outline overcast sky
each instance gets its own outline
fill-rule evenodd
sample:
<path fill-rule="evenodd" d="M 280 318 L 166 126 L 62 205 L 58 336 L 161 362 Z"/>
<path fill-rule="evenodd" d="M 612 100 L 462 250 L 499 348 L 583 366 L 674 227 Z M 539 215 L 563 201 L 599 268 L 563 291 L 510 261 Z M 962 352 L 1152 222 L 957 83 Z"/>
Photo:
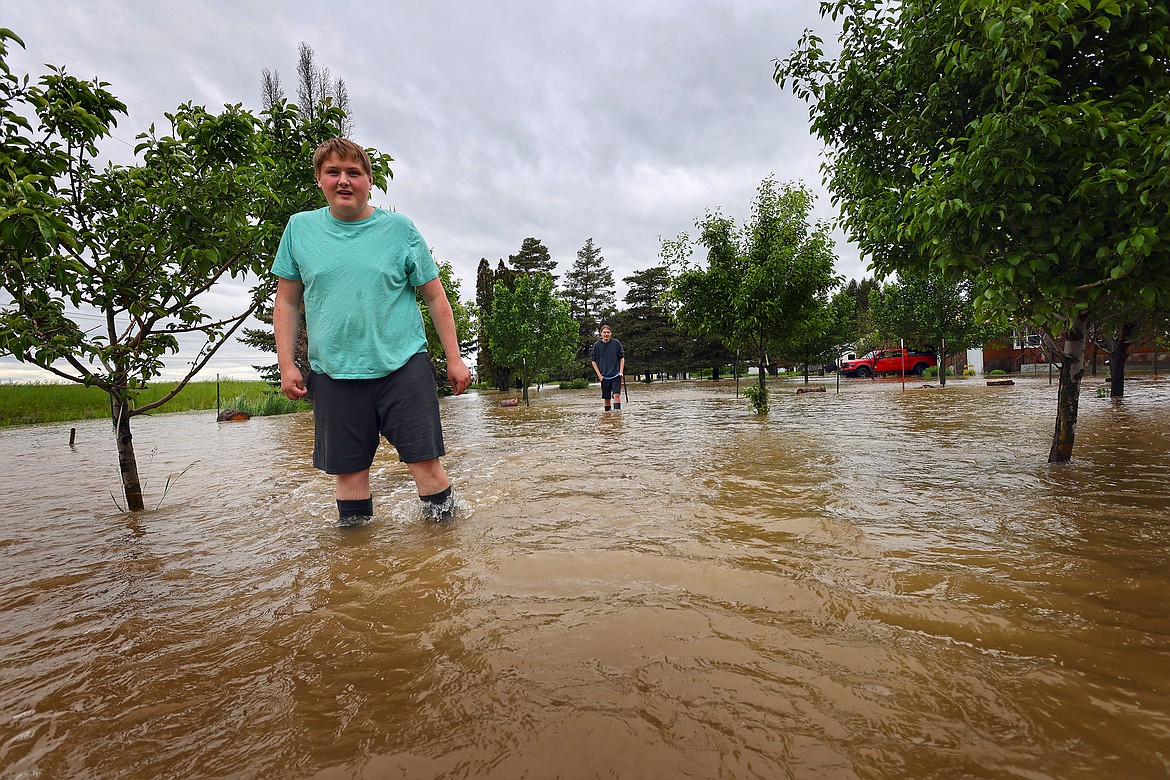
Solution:
<path fill-rule="evenodd" d="M 100 78 L 129 108 L 106 149 L 115 162 L 130 164 L 134 137 L 184 101 L 217 108 L 229 102 L 260 110 L 259 83 L 263 68 L 277 71 L 295 101 L 297 47 L 303 41 L 315 50 L 318 63 L 346 81 L 357 142 L 395 157 L 389 193 L 375 192 L 374 204 L 394 208 L 413 219 L 440 261 L 451 261 L 461 282 L 461 300 L 474 300 L 476 267 L 482 257 L 493 263 L 517 252 L 526 236 L 542 239 L 563 275 L 589 237 L 599 247 L 618 284 L 619 303 L 627 289 L 621 278 L 659 264 L 660 239 L 693 230 L 694 220 L 715 207 L 742 223 L 764 177 L 806 182 L 818 195 L 817 219 L 836 217 L 819 177 L 820 146 L 808 133 L 808 107 L 774 85 L 772 60 L 788 55 L 807 26 L 833 39 L 830 23 L 819 18 L 816 0 L 737 0 L 733 2 L 504 0 L 493 2 L 430 0 L 320 3 L 205 0 L 6 0 L 2 23 L 27 44 L 9 53 L 11 71 L 41 75 L 45 63 L 60 65 L 79 78 Z M 272 356 L 231 344 L 210 365 L 209 372 L 251 378 L 250 364 L 275 362 Z M 838 273 L 860 280 L 866 265 L 837 232 Z M 44 378 L 7 358 L 0 361 L 0 379 Z M 244 292 L 225 287 L 217 302 L 229 308 Z"/>

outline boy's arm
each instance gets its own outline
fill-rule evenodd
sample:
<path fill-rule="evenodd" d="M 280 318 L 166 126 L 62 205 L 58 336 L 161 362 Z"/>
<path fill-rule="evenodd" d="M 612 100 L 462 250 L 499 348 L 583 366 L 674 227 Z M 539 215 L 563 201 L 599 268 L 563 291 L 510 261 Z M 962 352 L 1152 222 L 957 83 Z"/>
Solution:
<path fill-rule="evenodd" d="M 470 386 L 470 372 L 460 356 L 457 334 L 451 307 L 439 276 L 418 287 L 427 305 L 431 319 L 436 329 L 443 347 L 447 364 L 447 374 L 455 394 L 461 393 Z"/>
<path fill-rule="evenodd" d="M 288 398 L 294 400 L 304 397 L 307 393 L 302 374 L 295 362 L 295 346 L 298 334 L 300 309 L 303 293 L 303 282 L 278 277 L 273 313 L 274 335 L 281 381 L 281 392 Z"/>

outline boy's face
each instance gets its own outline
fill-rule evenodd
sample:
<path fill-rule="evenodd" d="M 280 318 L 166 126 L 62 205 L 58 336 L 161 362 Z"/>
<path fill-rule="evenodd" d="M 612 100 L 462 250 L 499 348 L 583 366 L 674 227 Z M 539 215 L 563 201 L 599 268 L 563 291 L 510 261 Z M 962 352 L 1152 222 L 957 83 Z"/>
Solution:
<path fill-rule="evenodd" d="M 347 221 L 354 221 L 368 217 L 373 210 L 369 203 L 369 197 L 373 184 L 372 176 L 366 173 L 358 160 L 344 159 L 334 153 L 324 161 L 317 176 L 317 183 L 325 195 L 331 212 L 336 218 Z"/>
<path fill-rule="evenodd" d="M 612 333 L 610 328 L 606 327 L 601 329 L 600 334 L 601 339 L 603 342 L 607 342 L 611 339 Z"/>

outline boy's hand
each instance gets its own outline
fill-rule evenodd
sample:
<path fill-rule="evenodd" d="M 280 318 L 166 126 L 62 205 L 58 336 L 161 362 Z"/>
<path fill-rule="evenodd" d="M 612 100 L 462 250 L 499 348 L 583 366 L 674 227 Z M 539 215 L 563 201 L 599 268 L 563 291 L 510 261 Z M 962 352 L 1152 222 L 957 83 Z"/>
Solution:
<path fill-rule="evenodd" d="M 303 398 L 308 392 L 305 386 L 302 374 L 299 369 L 294 366 L 286 370 L 281 370 L 281 390 L 285 397 L 291 400 L 297 400 Z"/>
<path fill-rule="evenodd" d="M 447 368 L 447 376 L 452 386 L 454 393 L 457 395 L 467 390 L 471 382 L 471 376 L 469 370 L 461 358 L 448 359 Z"/>

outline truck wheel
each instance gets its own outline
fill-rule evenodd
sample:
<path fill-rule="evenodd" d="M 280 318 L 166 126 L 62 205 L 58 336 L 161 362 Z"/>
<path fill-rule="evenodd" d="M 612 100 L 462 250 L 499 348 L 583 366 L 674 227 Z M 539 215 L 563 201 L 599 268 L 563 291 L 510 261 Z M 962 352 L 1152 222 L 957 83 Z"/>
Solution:
<path fill-rule="evenodd" d="M 912 373 L 916 376 L 921 377 L 924 373 L 927 367 L 927 363 L 919 363 L 914 366 Z"/>
<path fill-rule="evenodd" d="M 856 371 L 856 376 L 859 378 L 868 378 L 872 375 L 872 371 L 866 366 L 860 366 Z"/>

